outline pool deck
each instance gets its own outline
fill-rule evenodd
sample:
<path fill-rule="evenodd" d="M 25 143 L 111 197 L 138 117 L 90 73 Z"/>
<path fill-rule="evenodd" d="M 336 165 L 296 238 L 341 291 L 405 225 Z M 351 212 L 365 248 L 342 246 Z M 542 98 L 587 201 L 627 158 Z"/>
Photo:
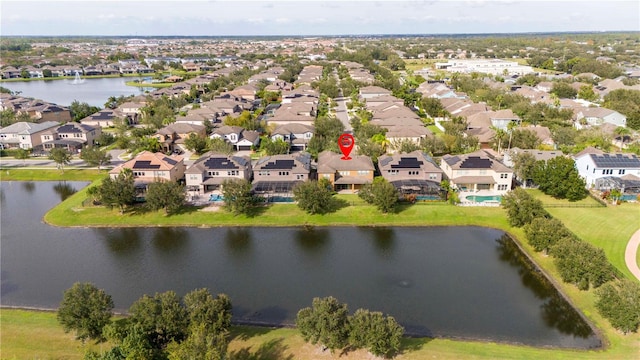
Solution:
<path fill-rule="evenodd" d="M 478 202 L 467 200 L 467 196 L 480 196 L 485 197 L 498 196 L 502 196 L 505 194 L 495 192 L 493 191 L 482 190 L 475 192 L 461 191 L 459 194 L 460 206 L 479 206 L 492 207 L 496 207 L 500 206 L 500 201 L 490 201 Z"/>

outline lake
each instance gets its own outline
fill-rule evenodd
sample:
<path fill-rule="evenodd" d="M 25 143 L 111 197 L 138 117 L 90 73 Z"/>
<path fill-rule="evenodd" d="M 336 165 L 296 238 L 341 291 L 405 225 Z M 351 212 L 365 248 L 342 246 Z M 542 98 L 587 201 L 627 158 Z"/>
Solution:
<path fill-rule="evenodd" d="M 335 296 L 353 312 L 360 307 L 393 315 L 413 335 L 486 340 L 547 347 L 592 348 L 602 345 L 589 326 L 527 259 L 503 231 L 479 227 L 406 227 L 384 228 L 368 227 L 304 228 L 58 228 L 45 225 L 41 219 L 47 210 L 87 184 L 82 182 L 0 182 L 2 306 L 57 308 L 64 292 L 76 281 L 91 282 L 112 296 L 117 310 L 125 310 L 142 295 L 173 290 L 182 295 L 194 289 L 206 287 L 213 293 L 226 293 L 232 299 L 235 323 L 293 325 L 298 310 L 311 305 L 313 297 Z"/>
<path fill-rule="evenodd" d="M 90 105 L 103 108 L 109 97 L 113 97 L 144 94 L 148 90 L 153 91 L 153 88 L 141 88 L 128 86 L 124 83 L 142 78 L 130 77 L 122 77 L 120 78 L 97 78 L 83 79 L 81 83 L 75 83 L 73 79 L 28 81 L 16 82 L 1 82 L 0 86 L 7 88 L 15 92 L 20 92 L 20 96 L 40 99 L 52 103 L 64 106 L 68 106 L 75 100 L 88 103 Z"/>

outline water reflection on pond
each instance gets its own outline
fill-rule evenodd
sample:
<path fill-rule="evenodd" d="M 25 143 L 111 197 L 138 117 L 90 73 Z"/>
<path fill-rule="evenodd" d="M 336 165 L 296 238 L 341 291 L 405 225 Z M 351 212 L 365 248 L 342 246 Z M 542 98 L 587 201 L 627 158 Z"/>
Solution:
<path fill-rule="evenodd" d="M 171 290 L 184 294 L 194 289 L 205 287 L 216 293 L 227 293 L 233 301 L 235 322 L 293 324 L 297 310 L 310 305 L 313 297 L 331 295 L 348 304 L 351 312 L 360 307 L 393 315 L 411 334 L 469 338 L 543 346 L 586 348 L 597 347 L 601 343 L 588 326 L 526 258 L 502 231 L 478 227 L 384 227 L 218 228 L 117 228 L 113 229 L 57 228 L 45 225 L 40 220 L 45 211 L 60 201 L 61 195 L 82 188 L 83 183 L 40 182 L 29 185 L 1 182 L 0 190 L 6 198 L 2 201 L 2 304 L 15 306 L 56 307 L 64 290 L 77 281 L 91 281 L 113 296 L 117 310 L 125 310 L 142 295 Z"/>

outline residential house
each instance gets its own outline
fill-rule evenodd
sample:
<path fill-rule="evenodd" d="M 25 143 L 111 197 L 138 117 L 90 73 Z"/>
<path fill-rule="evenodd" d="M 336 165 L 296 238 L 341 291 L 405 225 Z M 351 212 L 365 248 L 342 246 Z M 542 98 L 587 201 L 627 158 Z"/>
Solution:
<path fill-rule="evenodd" d="M 192 134 L 202 138 L 206 137 L 206 130 L 205 126 L 192 124 L 183 122 L 179 123 L 175 122 L 158 130 L 152 137 L 157 138 L 162 147 L 162 152 L 170 152 L 176 150 L 180 150 L 181 145 L 184 144 L 184 140 L 188 138 Z"/>
<path fill-rule="evenodd" d="M 381 87 L 377 86 L 366 86 L 360 88 L 359 93 L 360 98 L 365 99 L 365 100 L 379 96 L 387 95 L 391 95 L 392 93 L 391 91 Z"/>
<path fill-rule="evenodd" d="M 209 138 L 221 138 L 233 145 L 234 148 L 238 151 L 255 149 L 260 144 L 260 137 L 258 131 L 246 130 L 244 128 L 237 126 L 229 126 L 225 125 L 214 129 Z"/>
<path fill-rule="evenodd" d="M 318 168 L 317 166 L 318 179 L 328 179 L 336 191 L 343 191 L 356 192 L 365 184 L 373 183 L 374 172 L 375 168 L 370 157 L 363 155 L 351 155 L 351 159 L 347 160 L 342 159 L 343 155 L 328 151 L 323 151 L 318 156 Z"/>
<path fill-rule="evenodd" d="M 271 139 L 276 140 L 281 139 L 289 144 L 292 150 L 306 150 L 308 144 L 314 133 L 314 125 L 292 123 L 277 126 L 271 134 Z"/>
<path fill-rule="evenodd" d="M 597 179 L 605 177 L 621 177 L 625 175 L 629 175 L 640 176 L 640 159 L 635 154 L 627 153 L 605 153 L 601 150 L 590 147 L 577 154 L 574 158 L 576 163 L 576 167 L 581 177 L 585 179 L 587 188 L 594 187 Z"/>
<path fill-rule="evenodd" d="M 266 156 L 259 159 L 253 166 L 253 191 L 260 194 L 291 196 L 293 187 L 297 184 L 308 180 L 311 172 L 311 156 L 307 153 L 303 152 L 293 154 Z"/>
<path fill-rule="evenodd" d="M 80 123 L 91 126 L 103 127 L 114 127 L 119 120 L 124 120 L 129 121 L 127 116 L 123 113 L 117 109 L 103 109 L 93 114 L 81 119 Z"/>
<path fill-rule="evenodd" d="M 406 153 L 389 155 L 384 155 L 378 158 L 378 166 L 381 176 L 396 187 L 401 194 L 432 195 L 438 195 L 441 189 L 440 184 L 443 178 L 443 171 L 432 158 L 421 151 L 417 150 L 410 153 Z"/>
<path fill-rule="evenodd" d="M 502 161 L 505 166 L 512 168 L 515 166 L 514 159 L 518 154 L 529 154 L 533 156 L 536 161 L 547 161 L 556 157 L 560 156 L 564 156 L 563 152 L 559 150 L 549 150 L 527 149 L 521 149 L 516 147 L 509 150 L 510 151 L 505 151 Z M 515 178 L 521 183 L 527 186 L 533 182 L 531 178 L 524 179 L 519 177 L 514 173 Z"/>
<path fill-rule="evenodd" d="M 250 181 L 252 173 L 251 159 L 247 156 L 229 156 L 211 152 L 204 154 L 189 167 L 185 172 L 185 180 L 188 191 L 195 191 L 199 193 L 205 193 L 220 189 L 221 185 L 225 180 L 242 179 Z"/>
<path fill-rule="evenodd" d="M 451 187 L 462 192 L 474 192 L 485 191 L 489 194 L 494 195 L 505 195 L 511 188 L 513 175 L 513 171 L 494 158 L 489 156 L 485 151 L 480 150 L 469 154 L 459 155 L 444 155 L 441 160 L 440 166 L 449 180 Z"/>
<path fill-rule="evenodd" d="M 585 126 L 583 125 L 596 126 L 608 123 L 617 126 L 626 127 L 626 116 L 614 110 L 598 107 L 590 108 L 583 108 L 577 112 L 577 119 L 576 126 L 579 130 Z"/>
<path fill-rule="evenodd" d="M 169 156 L 159 152 L 155 153 L 147 151 L 143 151 L 134 158 L 117 166 L 109 172 L 109 176 L 113 179 L 117 177 L 124 169 L 131 169 L 138 194 L 142 195 L 146 190 L 148 184 L 161 181 L 167 181 L 176 182 L 183 179 L 186 167 L 182 156 L 176 155 Z"/>
<path fill-rule="evenodd" d="M 42 150 L 49 152 L 54 148 L 63 148 L 72 153 L 77 153 L 81 151 L 83 147 L 95 145 L 97 140 L 102 133 L 102 128 L 74 122 L 70 122 L 42 134 Z"/>
<path fill-rule="evenodd" d="M 49 132 L 59 126 L 59 122 L 48 121 L 40 123 L 18 122 L 0 129 L 0 147 L 4 149 L 12 149 L 16 148 L 27 149 L 32 149 L 42 145 L 42 134 Z"/>
<path fill-rule="evenodd" d="M 250 101 L 254 101 L 256 98 L 256 94 L 258 90 L 257 86 L 251 85 L 244 85 L 236 87 L 228 93 L 232 94 L 240 98 Z"/>
<path fill-rule="evenodd" d="M 292 103 L 284 103 L 277 109 L 275 111 L 273 116 L 267 120 L 268 124 L 282 125 L 292 123 L 311 125 L 315 122 L 316 109 L 315 106 L 311 104 L 300 102 L 294 102 Z"/>

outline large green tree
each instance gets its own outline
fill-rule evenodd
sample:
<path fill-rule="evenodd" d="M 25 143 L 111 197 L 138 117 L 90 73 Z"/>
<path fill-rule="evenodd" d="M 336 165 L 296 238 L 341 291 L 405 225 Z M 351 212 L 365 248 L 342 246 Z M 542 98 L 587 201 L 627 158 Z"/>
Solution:
<path fill-rule="evenodd" d="M 105 326 L 110 323 L 114 304 L 112 298 L 102 290 L 90 283 L 82 283 L 78 282 L 64 292 L 62 301 L 57 312 L 57 318 L 65 332 L 76 331 L 76 338 L 82 340 L 91 339 L 100 341 L 104 340 L 102 333 Z"/>
<path fill-rule="evenodd" d="M 230 298 L 224 294 L 220 294 L 215 297 L 210 293 L 208 289 L 202 288 L 191 291 L 184 296 L 183 301 L 189 317 L 190 325 L 203 325 L 207 331 L 215 333 L 225 333 L 230 329 L 232 314 L 232 306 Z"/>
<path fill-rule="evenodd" d="M 570 231 L 556 218 L 536 217 L 528 224 L 524 228 L 527 239 L 530 245 L 537 251 L 543 251 L 547 252 L 553 246 L 561 239 L 571 235 Z"/>
<path fill-rule="evenodd" d="M 97 166 L 100 171 L 105 164 L 106 165 L 110 163 L 112 157 L 108 152 L 97 147 L 88 147 L 83 149 L 80 155 L 80 158 L 92 166 Z"/>
<path fill-rule="evenodd" d="M 520 179 L 525 188 L 529 180 L 533 179 L 533 171 L 535 166 L 536 160 L 534 155 L 530 153 L 526 152 L 522 152 L 513 154 L 512 159 L 514 172 L 518 179 Z"/>
<path fill-rule="evenodd" d="M 619 281 L 606 283 L 596 292 L 597 296 L 596 307 L 603 316 L 608 319 L 612 326 L 625 333 L 636 332 L 640 324 L 640 284 L 635 281 L 627 279 L 623 279 Z"/>
<path fill-rule="evenodd" d="M 568 236 L 559 240 L 556 245 L 552 248 L 551 253 L 554 257 L 554 261 L 564 282 L 575 284 L 580 290 L 588 290 L 590 286 L 596 288 L 611 280 L 615 277 L 615 268 L 609 263 L 603 250 L 580 240 L 572 236 Z"/>
<path fill-rule="evenodd" d="M 252 193 L 251 183 L 244 179 L 228 179 L 223 181 L 222 186 L 222 193 L 224 200 L 225 208 L 235 215 L 244 214 L 248 214 L 251 209 L 255 204 L 255 198 Z"/>
<path fill-rule="evenodd" d="M 133 204 L 135 200 L 136 192 L 133 174 L 130 169 L 124 169 L 114 178 L 109 177 L 103 180 L 102 184 L 98 188 L 97 194 L 100 202 L 109 207 L 118 207 L 120 210 L 121 215 L 127 206 Z"/>
<path fill-rule="evenodd" d="M 190 151 L 198 155 L 204 153 L 209 147 L 209 141 L 207 137 L 199 136 L 195 133 L 191 133 L 184 141 L 185 147 Z"/>
<path fill-rule="evenodd" d="M 166 345 L 172 341 L 181 342 L 187 335 L 189 321 L 187 310 L 181 305 L 181 300 L 175 292 L 171 291 L 161 293 L 156 293 L 153 297 L 145 295 L 134 303 L 129 309 L 130 317 L 132 324 L 141 326 L 153 347 L 157 349 L 163 349 Z"/>
<path fill-rule="evenodd" d="M 185 186 L 173 181 L 157 181 L 149 184 L 147 188 L 147 191 L 145 196 L 146 204 L 150 209 L 155 210 L 164 209 L 166 214 L 174 213 L 180 209 L 184 203 L 186 195 Z"/>
<path fill-rule="evenodd" d="M 374 355 L 388 358 L 392 357 L 399 351 L 402 337 L 404 333 L 404 328 L 397 323 L 393 317 L 389 316 L 385 316 L 380 312 L 371 312 L 365 309 L 358 309 L 350 319 L 349 324 L 349 344 L 357 348 L 366 348 Z"/>
<path fill-rule="evenodd" d="M 70 164 L 72 156 L 66 148 L 54 148 L 50 150 L 49 159 L 55 162 L 58 169 L 64 172 L 64 166 Z"/>
<path fill-rule="evenodd" d="M 516 188 L 502 197 L 502 205 L 507 211 L 507 215 L 510 225 L 520 227 L 530 223 L 534 219 L 538 217 L 548 216 L 540 200 L 534 198 L 523 189 L 521 188 Z"/>
<path fill-rule="evenodd" d="M 15 156 L 15 159 L 23 160 L 23 166 L 26 166 L 26 159 L 30 158 L 31 154 L 31 150 L 27 149 L 19 148 L 15 153 L 14 158 Z"/>
<path fill-rule="evenodd" d="M 583 200 L 587 195 L 585 180 L 579 174 L 575 166 L 574 160 L 563 156 L 559 156 L 545 161 L 541 160 L 537 162 L 533 170 L 533 180 L 539 187 L 541 191 L 556 198 L 564 199 L 565 198 L 571 201 Z"/>
<path fill-rule="evenodd" d="M 331 186 L 326 179 L 320 179 L 320 181 L 309 180 L 298 184 L 293 188 L 294 199 L 297 203 L 298 207 L 310 214 L 323 214 L 331 211 L 333 190 L 331 190 Z"/>
<path fill-rule="evenodd" d="M 563 82 L 555 82 L 550 92 L 551 94 L 555 94 L 556 95 L 560 98 L 573 99 L 575 98 L 578 92 L 572 86 L 567 83 Z"/>
<path fill-rule="evenodd" d="M 335 297 L 328 297 L 324 298 L 313 298 L 312 307 L 303 308 L 299 311 L 296 318 L 296 325 L 305 341 L 315 344 L 320 344 L 331 350 L 331 351 L 344 348 L 348 342 L 348 309 L 346 304 L 339 302 Z"/>
<path fill-rule="evenodd" d="M 386 213 L 392 212 L 395 210 L 395 206 L 398 201 L 398 192 L 395 186 L 382 177 L 376 177 L 372 184 L 364 184 L 357 195 L 368 203 L 375 205 L 381 212 Z"/>

